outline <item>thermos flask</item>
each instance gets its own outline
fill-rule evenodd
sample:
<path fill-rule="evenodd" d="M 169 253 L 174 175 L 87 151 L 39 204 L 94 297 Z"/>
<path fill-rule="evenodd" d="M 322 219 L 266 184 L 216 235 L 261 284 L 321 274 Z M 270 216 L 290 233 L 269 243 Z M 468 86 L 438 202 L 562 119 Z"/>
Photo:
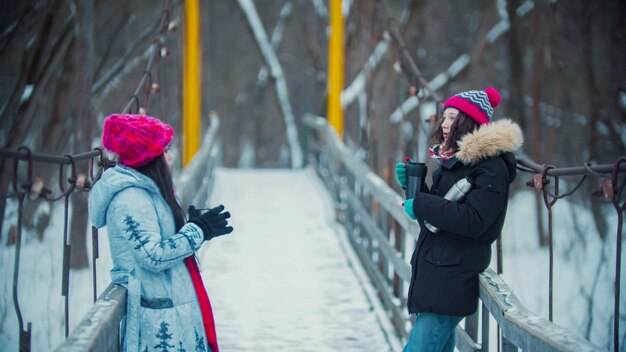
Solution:
<path fill-rule="evenodd" d="M 454 184 L 452 186 L 446 194 L 445 193 L 444 199 L 455 202 L 460 200 L 464 198 L 470 190 L 472 186 L 471 180 L 466 177 L 461 179 Z M 424 222 L 425 226 L 433 233 L 438 233 L 439 229 L 425 221 Z"/>
<path fill-rule="evenodd" d="M 406 161 L 407 161 L 406 169 L 407 173 L 407 183 L 405 193 L 406 199 L 410 199 L 415 198 L 416 193 L 421 191 L 422 187 L 424 184 L 427 171 L 427 166 L 423 163 L 418 163 L 414 161 L 407 157 Z"/>

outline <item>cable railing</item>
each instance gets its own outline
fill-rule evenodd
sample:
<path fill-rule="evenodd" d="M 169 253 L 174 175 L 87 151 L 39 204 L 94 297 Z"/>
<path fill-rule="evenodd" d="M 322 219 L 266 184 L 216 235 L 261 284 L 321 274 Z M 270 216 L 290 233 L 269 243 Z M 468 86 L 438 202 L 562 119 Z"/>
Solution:
<path fill-rule="evenodd" d="M 623 218 L 626 205 L 624 194 L 624 189 L 626 185 L 626 178 L 619 179 L 620 174 L 626 173 L 626 156 L 619 157 L 613 164 L 596 165 L 586 164 L 580 167 L 573 167 L 559 168 L 548 164 L 540 165 L 522 155 L 518 160 L 519 170 L 533 174 L 533 178 L 526 184 L 541 192 L 544 205 L 547 210 L 548 224 L 549 274 L 549 295 L 548 299 L 549 311 L 549 320 L 553 321 L 553 298 L 554 262 L 553 225 L 553 214 L 552 210 L 558 200 L 572 195 L 592 176 L 605 179 L 601 184 L 601 195 L 606 199 L 610 200 L 617 214 L 615 278 L 613 333 L 613 344 L 615 352 L 619 350 L 619 338 L 621 285 L 622 239 Z M 579 180 L 571 190 L 561 193 L 560 186 L 560 178 L 566 176 L 580 176 Z M 552 184 L 552 191 L 549 189 Z"/>
<path fill-rule="evenodd" d="M 335 132 L 323 118 L 308 115 L 303 118 L 307 130 L 307 159 L 324 182 L 335 202 L 338 221 L 345 226 L 350 241 L 373 285 L 398 335 L 405 339 L 411 326 L 407 312 L 406 291 L 411 278 L 410 257 L 419 232 L 419 225 L 407 217 L 400 205 L 404 199 L 362 161 L 354 157 L 354 153 L 340 141 Z M 505 281 L 493 269 L 487 269 L 480 277 L 480 308 L 477 313 L 465 319 L 464 327 L 459 326 L 457 348 L 461 351 L 488 351 L 490 316 L 496 321 L 497 328 L 502 334 L 502 345 L 507 352 L 519 349 L 531 351 L 596 351 L 601 349 L 582 337 L 557 325 L 525 308 Z M 617 185 L 617 175 L 626 171 L 622 158 L 613 165 L 589 165 L 583 168 L 588 173 L 611 173 L 615 189 L 624 188 L 623 184 Z M 549 169 L 543 176 L 569 174 L 581 170 L 577 168 L 556 169 L 543 166 L 537 169 L 537 164 L 521 159 L 520 167 L 533 171 Z M 622 218 L 618 214 L 618 243 L 621 239 Z M 619 317 L 619 292 L 616 292 L 616 316 Z M 615 199 L 616 209 L 620 207 L 623 214 L 624 205 Z M 497 250 L 498 264 L 502 259 L 502 251 Z M 618 245 L 618 267 L 620 261 L 621 251 Z M 615 279 L 618 286 L 620 280 L 618 271 Z M 480 340 L 478 334 L 479 326 L 481 330 Z M 619 192 L 614 192 L 615 197 L 619 197 Z"/>
<path fill-rule="evenodd" d="M 12 299 L 18 323 L 20 351 L 30 351 L 31 345 L 32 322 L 28 322 L 25 326 L 20 304 L 18 288 L 22 245 L 24 205 L 26 201 L 36 201 L 41 199 L 53 202 L 64 199 L 63 256 L 61 294 L 64 298 L 65 336 L 69 335 L 69 298 L 70 256 L 71 247 L 68 228 L 69 220 L 69 204 L 70 196 L 75 192 L 87 192 L 98 179 L 102 173 L 103 169 L 113 164 L 99 148 L 92 151 L 75 155 L 58 156 L 45 154 L 33 153 L 27 146 L 21 146 L 16 150 L 0 149 L 0 157 L 13 160 L 13 169 L 11 179 L 10 190 L 4 197 L 17 199 L 17 222 L 15 238 L 15 252 L 12 283 Z M 40 163 L 55 164 L 59 166 L 58 183 L 58 189 L 54 191 L 44 186 L 44 179 L 33 175 L 33 166 L 35 162 Z M 77 166 L 79 161 L 88 161 L 88 170 L 81 172 Z M 94 265 L 93 279 L 94 298 L 96 294 L 96 286 L 95 267 Z M 97 245 L 93 250 L 93 256 L 97 257 Z M 66 178 L 68 166 L 71 174 Z"/>

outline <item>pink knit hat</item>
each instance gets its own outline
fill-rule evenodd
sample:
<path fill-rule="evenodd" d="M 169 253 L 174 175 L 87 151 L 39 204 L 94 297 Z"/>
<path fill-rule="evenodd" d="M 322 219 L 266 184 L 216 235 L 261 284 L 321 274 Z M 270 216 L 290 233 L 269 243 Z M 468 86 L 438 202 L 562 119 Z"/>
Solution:
<path fill-rule="evenodd" d="M 443 110 L 450 107 L 455 108 L 467 115 L 481 125 L 489 123 L 492 117 L 495 107 L 497 107 L 501 100 L 500 93 L 495 88 L 489 87 L 481 91 L 474 90 L 460 93 L 453 96 L 446 100 L 444 104 Z"/>
<path fill-rule="evenodd" d="M 144 115 L 122 114 L 112 114 L 105 118 L 103 129 L 102 141 L 105 148 L 119 156 L 119 162 L 124 165 L 134 168 L 141 167 L 163 153 L 164 149 L 168 146 L 172 139 L 174 132 L 171 126 L 162 122 L 155 118 Z"/>

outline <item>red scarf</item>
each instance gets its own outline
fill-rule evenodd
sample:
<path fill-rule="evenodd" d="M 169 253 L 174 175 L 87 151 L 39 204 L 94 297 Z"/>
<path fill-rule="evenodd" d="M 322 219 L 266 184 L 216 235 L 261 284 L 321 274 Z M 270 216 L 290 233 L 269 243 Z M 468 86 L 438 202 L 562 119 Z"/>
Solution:
<path fill-rule="evenodd" d="M 208 344 L 213 352 L 219 352 L 216 334 L 214 319 L 211 304 L 200 274 L 199 269 L 194 257 L 190 256 L 184 260 L 190 274 L 197 296 L 203 319 L 204 326 Z"/>

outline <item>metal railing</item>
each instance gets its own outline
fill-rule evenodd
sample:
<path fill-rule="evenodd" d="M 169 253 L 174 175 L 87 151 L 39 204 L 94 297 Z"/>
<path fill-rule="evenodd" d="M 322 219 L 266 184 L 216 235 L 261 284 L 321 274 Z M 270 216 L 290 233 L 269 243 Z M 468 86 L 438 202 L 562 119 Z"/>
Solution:
<path fill-rule="evenodd" d="M 116 284 L 110 284 L 98 298 L 92 307 L 78 325 L 60 346 L 57 347 L 55 351 L 61 352 L 72 351 L 120 351 L 120 323 L 126 313 L 126 288 Z"/>
<path fill-rule="evenodd" d="M 553 320 L 553 292 L 554 270 L 553 209 L 558 200 L 569 196 L 575 193 L 591 175 L 604 180 L 600 185 L 601 191 L 595 193 L 611 202 L 617 214 L 615 269 L 613 335 L 613 351 L 618 352 L 620 347 L 619 339 L 620 325 L 620 312 L 622 245 L 622 236 L 623 218 L 626 207 L 626 201 L 624 201 L 624 189 L 626 185 L 626 180 L 619 181 L 619 175 L 626 172 L 626 156 L 621 156 L 613 164 L 599 165 L 586 164 L 581 167 L 556 168 L 552 165 L 540 165 L 525 157 L 518 159 L 518 169 L 531 173 L 534 177 L 526 184 L 541 192 L 544 205 L 547 211 L 548 235 L 549 265 L 548 269 L 549 275 L 549 293 L 548 297 L 549 321 Z M 572 189 L 562 193 L 559 180 L 564 176 L 580 176 L 579 180 Z"/>
<path fill-rule="evenodd" d="M 304 124 L 307 129 L 307 159 L 324 182 L 335 201 L 338 221 L 344 225 L 351 243 L 378 294 L 380 300 L 399 336 L 405 339 L 411 326 L 407 309 L 405 288 L 409 285 L 411 277 L 410 257 L 420 229 L 417 223 L 409 220 L 401 206 L 403 200 L 400 196 L 339 140 L 338 136 L 323 118 L 307 115 L 304 119 Z M 479 312 L 465 319 L 465 326 L 457 328 L 458 337 L 457 348 L 461 351 L 488 351 L 490 315 L 495 321 L 502 334 L 502 344 L 507 351 L 521 349 L 527 351 L 596 351 L 601 349 L 582 337 L 559 326 L 537 315 L 525 308 L 505 282 L 492 269 L 487 269 L 480 277 L 480 289 L 479 298 L 482 303 Z M 481 343 L 477 343 L 479 325 L 481 329 Z"/>
<path fill-rule="evenodd" d="M 27 200 L 33 202 L 41 199 L 53 202 L 64 199 L 63 262 L 61 280 L 61 294 L 64 298 L 65 336 L 69 335 L 69 295 L 71 242 L 69 244 L 69 204 L 71 195 L 75 192 L 87 192 L 99 178 L 103 170 L 114 163 L 106 157 L 100 148 L 83 154 L 58 156 L 45 154 L 33 153 L 27 146 L 21 146 L 16 150 L 0 149 L 0 157 L 14 162 L 10 186 L 7 194 L 2 196 L 9 198 L 15 198 L 17 202 L 17 217 L 12 288 L 12 298 L 18 322 L 19 334 L 19 351 L 31 351 L 31 341 L 32 323 L 28 322 L 25 329 L 23 315 L 20 308 L 18 287 L 21 256 L 24 205 Z M 44 186 L 44 180 L 40 177 L 34 177 L 34 163 L 55 164 L 59 166 L 58 183 L 58 190 L 52 190 Z M 92 234 L 94 243 L 93 252 L 93 257 L 97 259 L 97 232 Z M 79 170 L 76 164 L 82 161 L 88 161 L 88 170 Z M 93 282 L 94 300 L 96 293 L 95 261 L 94 263 Z"/>

